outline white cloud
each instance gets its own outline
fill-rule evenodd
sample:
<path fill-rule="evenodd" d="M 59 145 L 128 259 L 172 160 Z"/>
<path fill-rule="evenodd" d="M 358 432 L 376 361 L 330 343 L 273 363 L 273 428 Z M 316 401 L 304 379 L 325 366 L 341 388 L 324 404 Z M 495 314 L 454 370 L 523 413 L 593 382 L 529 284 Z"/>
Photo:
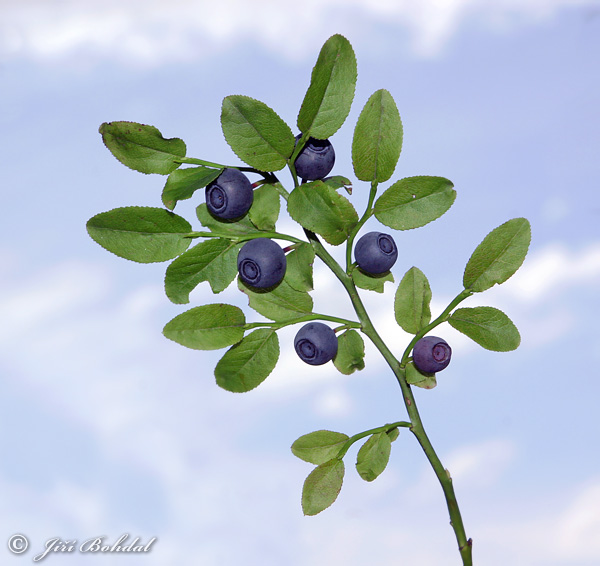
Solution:
<path fill-rule="evenodd" d="M 329 35 L 339 31 L 358 41 L 372 33 L 372 28 L 383 25 L 398 28 L 389 37 L 396 37 L 399 30 L 406 30 L 414 53 L 424 56 L 437 55 L 462 26 L 471 25 L 497 30 L 511 29 L 516 26 L 535 24 L 542 20 L 554 17 L 564 8 L 595 5 L 592 0 L 425 0 L 304 0 L 301 9 L 296 3 L 273 0 L 250 2 L 243 0 L 223 0 L 219 2 L 176 0 L 166 3 L 160 0 L 93 0 L 82 2 L 75 0 L 54 1 L 23 0 L 19 2 L 0 4 L 0 54 L 5 57 L 22 56 L 49 61 L 86 53 L 146 65 L 155 65 L 167 62 L 192 60 L 246 42 L 256 43 L 278 55 L 295 58 L 314 56 L 315 48 Z"/>

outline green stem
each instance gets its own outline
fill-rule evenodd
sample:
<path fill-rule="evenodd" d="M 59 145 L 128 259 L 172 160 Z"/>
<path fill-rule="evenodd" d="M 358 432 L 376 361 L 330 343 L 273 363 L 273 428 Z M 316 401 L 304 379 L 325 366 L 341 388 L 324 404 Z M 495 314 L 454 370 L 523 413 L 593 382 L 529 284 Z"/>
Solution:
<path fill-rule="evenodd" d="M 260 174 L 264 177 L 266 176 L 266 173 L 258 170 L 254 168 L 246 166 L 231 166 L 217 163 L 201 159 L 195 158 L 186 157 L 182 157 L 174 160 L 176 163 L 185 164 L 205 166 L 205 167 L 221 169 L 230 168 L 234 168 L 242 171 Z"/>
<path fill-rule="evenodd" d="M 317 255 L 332 271 L 337 277 L 345 288 L 361 323 L 361 329 L 379 350 L 393 372 L 400 386 L 403 395 L 404 403 L 411 421 L 411 429 L 429 461 L 444 493 L 450 518 L 464 566 L 472 566 L 472 557 L 471 553 L 472 543 L 471 539 L 467 539 L 462 518 L 453 487 L 450 475 L 444 468 L 431 443 L 426 433 L 410 386 L 406 381 L 405 370 L 394 356 L 375 329 L 371 321 L 354 284 L 350 277 L 327 251 L 313 233 L 306 231 L 310 241 Z M 451 304 L 452 308 L 467 296 L 468 291 L 463 291 Z"/>
<path fill-rule="evenodd" d="M 255 233 L 250 233 L 237 235 L 229 233 L 224 233 L 222 234 L 214 232 L 194 231 L 185 235 L 186 238 L 197 238 L 204 237 L 223 238 L 238 242 L 242 242 L 258 238 L 268 238 L 289 241 L 298 244 L 306 243 L 305 241 L 290 235 L 276 232 L 269 232 L 263 231 Z"/>
<path fill-rule="evenodd" d="M 371 186 L 368 203 L 365 212 L 357 224 L 353 229 L 349 235 L 346 246 L 346 271 L 349 275 L 351 271 L 352 265 L 352 258 L 351 256 L 355 237 L 363 226 L 373 213 L 373 204 L 376 194 L 378 185 L 377 181 L 372 181 Z"/>
<path fill-rule="evenodd" d="M 368 436 L 382 432 L 388 432 L 395 428 L 403 427 L 405 428 L 409 428 L 413 425 L 410 422 L 402 421 L 397 422 L 370 429 L 354 435 L 348 439 L 341 449 L 337 456 L 338 459 L 342 459 L 345 455 L 351 446 L 359 440 Z"/>
<path fill-rule="evenodd" d="M 279 322 L 262 322 L 248 323 L 244 325 L 244 330 L 261 327 L 268 327 L 278 329 L 294 324 L 316 320 L 323 320 L 342 324 L 344 328 L 361 328 L 361 323 L 342 318 L 318 313 L 311 313 L 311 314 L 288 320 Z"/>

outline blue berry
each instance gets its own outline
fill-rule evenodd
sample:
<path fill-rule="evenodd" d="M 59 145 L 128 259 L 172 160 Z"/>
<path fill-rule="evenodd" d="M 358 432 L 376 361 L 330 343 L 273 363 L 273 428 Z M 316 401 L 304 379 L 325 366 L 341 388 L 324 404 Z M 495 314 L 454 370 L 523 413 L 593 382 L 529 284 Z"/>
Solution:
<path fill-rule="evenodd" d="M 321 365 L 326 363 L 335 357 L 338 347 L 338 342 L 334 330 L 322 322 L 310 322 L 302 327 L 296 335 L 294 342 L 295 349 L 299 357 L 305 362 L 311 365 Z"/>
<path fill-rule="evenodd" d="M 296 159 L 294 164 L 297 176 L 306 181 L 318 180 L 327 176 L 334 166 L 335 160 L 335 154 L 333 146 L 329 140 L 320 140 L 310 137 Z M 300 139 L 300 134 L 295 139 Z"/>
<path fill-rule="evenodd" d="M 238 254 L 237 262 L 240 279 L 249 286 L 261 289 L 272 287 L 280 283 L 285 274 L 286 268 L 286 259 L 284 251 L 277 243 L 270 239 L 266 238 L 256 238 L 245 243 Z"/>
<path fill-rule="evenodd" d="M 435 373 L 446 368 L 450 362 L 452 351 L 447 342 L 441 338 L 433 336 L 425 336 L 416 343 L 413 349 L 413 361 L 418 370 L 424 373 Z"/>
<path fill-rule="evenodd" d="M 226 168 L 215 180 L 208 185 L 205 192 L 207 208 L 211 214 L 218 218 L 226 220 L 231 220 L 239 218 L 246 214 L 252 205 L 253 199 L 253 190 L 251 182 L 243 173 L 236 169 L 230 168 Z"/>
<path fill-rule="evenodd" d="M 391 269 L 397 259 L 398 253 L 396 245 L 393 239 L 390 235 L 378 232 L 369 232 L 361 237 L 356 244 L 354 251 L 355 259 L 360 269 L 369 274 L 381 274 Z"/>

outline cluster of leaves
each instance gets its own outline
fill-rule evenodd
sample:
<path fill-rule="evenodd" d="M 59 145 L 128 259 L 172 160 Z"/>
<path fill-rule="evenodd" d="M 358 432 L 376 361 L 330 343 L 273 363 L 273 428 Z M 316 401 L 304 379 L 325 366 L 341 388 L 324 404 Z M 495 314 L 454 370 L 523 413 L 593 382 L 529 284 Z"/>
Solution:
<path fill-rule="evenodd" d="M 216 179 L 227 166 L 186 156 L 186 144 L 179 138 L 165 139 L 157 128 L 131 122 L 103 123 L 99 130 L 106 146 L 121 163 L 139 172 L 167 175 L 162 195 L 162 207 L 126 207 L 99 214 L 88 220 L 87 231 L 96 242 L 118 256 L 141 263 L 170 261 L 165 274 L 165 293 L 175 304 L 189 304 L 191 291 L 206 281 L 215 295 L 232 285 L 237 276 L 237 254 L 245 241 L 265 237 L 288 242 L 286 276 L 277 287 L 262 292 L 237 281 L 238 289 L 247 295 L 250 307 L 267 320 L 248 322 L 242 308 L 223 303 L 196 306 L 175 317 L 164 328 L 164 336 L 184 346 L 201 350 L 228 349 L 215 367 L 216 383 L 231 392 L 247 392 L 261 384 L 276 366 L 280 352 L 277 331 L 283 327 L 311 320 L 338 322 L 338 352 L 333 362 L 344 375 L 364 368 L 365 313 L 354 304 L 358 320 L 347 320 L 313 312 L 313 263 L 317 254 L 330 268 L 347 289 L 383 292 L 384 284 L 395 280 L 390 272 L 375 276 L 363 272 L 350 260 L 354 239 L 367 220 L 373 217 L 386 227 L 402 231 L 421 227 L 441 217 L 452 205 L 457 195 L 452 183 L 443 177 L 415 176 L 395 181 L 377 197 L 378 185 L 391 179 L 402 149 L 403 131 L 399 113 L 391 94 L 383 89 L 375 91 L 362 109 L 355 127 L 352 144 L 352 162 L 356 179 L 371 184 L 368 206 L 361 217 L 342 190 L 352 195 L 351 181 L 341 175 L 300 184 L 293 165 L 308 138 L 326 139 L 334 135 L 346 120 L 353 100 L 357 75 L 356 60 L 350 42 L 336 34 L 323 44 L 297 118 L 298 142 L 289 126 L 267 104 L 243 95 L 229 96 L 222 101 L 221 122 L 224 138 L 245 165 L 236 168 L 259 177 L 255 184 L 254 201 L 247 215 L 233 222 L 212 217 L 204 202 L 196 207 L 196 217 L 203 230 L 195 231 L 187 220 L 173 212 L 178 202 L 189 198 Z M 435 384 L 435 375 L 421 373 L 413 366 L 410 355 L 414 342 L 444 321 L 489 350 L 506 351 L 516 348 L 520 341 L 518 330 L 504 313 L 492 307 L 455 308 L 462 299 L 507 280 L 523 262 L 530 240 L 529 223 L 523 218 L 512 219 L 490 233 L 476 249 L 465 268 L 462 292 L 437 319 L 431 320 L 431 289 L 427 278 L 416 266 L 409 269 L 399 283 L 394 300 L 395 319 L 402 329 L 415 336 L 399 362 L 408 383 L 431 389 Z M 396 423 L 352 436 L 321 430 L 299 438 L 292 447 L 295 455 L 317 466 L 304 482 L 303 510 L 310 515 L 320 512 L 334 501 L 341 487 L 344 471 L 343 456 L 355 441 L 368 437 L 358 454 L 357 471 L 366 482 L 375 479 L 384 469 L 399 428 L 411 423 Z M 306 241 L 276 231 L 283 198 L 288 215 L 306 231 Z M 346 243 L 346 268 L 337 265 L 320 243 L 320 238 L 334 247 Z M 288 167 L 294 187 L 289 193 L 275 173 Z M 190 247 L 197 237 L 202 241 Z"/>

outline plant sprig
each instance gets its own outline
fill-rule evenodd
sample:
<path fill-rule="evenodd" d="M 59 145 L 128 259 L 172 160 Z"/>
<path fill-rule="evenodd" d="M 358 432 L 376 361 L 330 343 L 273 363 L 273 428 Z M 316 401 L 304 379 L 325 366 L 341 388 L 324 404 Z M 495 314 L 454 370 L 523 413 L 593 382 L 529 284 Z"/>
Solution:
<path fill-rule="evenodd" d="M 230 287 L 238 274 L 238 254 L 245 243 L 262 238 L 290 242 L 284 250 L 286 263 L 284 279 L 269 289 L 257 289 L 237 278 L 237 288 L 248 297 L 248 306 L 264 319 L 250 322 L 241 308 L 224 303 L 195 306 L 165 324 L 164 336 L 188 348 L 203 350 L 228 349 L 214 368 L 217 385 L 231 392 L 245 392 L 257 388 L 275 369 L 281 352 L 277 331 L 293 325 L 323 321 L 336 324 L 337 350 L 332 364 L 345 376 L 365 367 L 364 335 L 378 348 L 400 386 L 408 419 L 368 429 L 352 436 L 330 431 L 316 431 L 302 436 L 291 445 L 294 455 L 317 466 L 303 484 L 302 505 L 305 515 L 315 515 L 330 506 L 339 495 L 345 471 L 344 458 L 355 443 L 366 439 L 358 451 L 356 469 L 361 478 L 370 483 L 385 470 L 400 427 L 410 430 L 420 444 L 441 485 L 464 566 L 472 565 L 471 540 L 466 535 L 450 473 L 444 468 L 425 431 L 411 386 L 431 389 L 437 384 L 436 374 L 419 370 L 412 354 L 419 341 L 445 322 L 489 351 L 513 351 L 520 343 L 520 334 L 506 313 L 488 306 L 458 308 L 462 301 L 510 278 L 525 260 L 531 238 L 530 223 L 522 217 L 507 221 L 486 236 L 466 264 L 461 291 L 435 319 L 431 313 L 431 287 L 424 273 L 414 266 L 407 269 L 394 294 L 394 315 L 399 327 L 413 336 L 398 358 L 380 337 L 361 299 L 361 291 L 383 292 L 386 282 L 395 282 L 391 271 L 368 273 L 352 258 L 356 238 L 371 217 L 395 232 L 419 228 L 441 217 L 453 204 L 457 194 L 451 181 L 438 176 L 414 176 L 396 180 L 379 194 L 380 187 L 393 177 L 403 144 L 402 122 L 392 95 L 385 89 L 376 90 L 364 105 L 355 126 L 352 144 L 352 161 L 355 177 L 369 186 L 368 203 L 360 216 L 347 196 L 340 194 L 342 187 L 351 196 L 353 189 L 350 179 L 338 175 L 305 182 L 300 180 L 294 163 L 311 139 L 324 140 L 334 135 L 347 119 L 354 97 L 357 75 L 356 59 L 350 43 L 341 35 L 334 35 L 323 44 L 297 117 L 298 137 L 279 115 L 263 102 L 239 94 L 224 98 L 221 110 L 221 126 L 227 143 L 245 165 L 231 166 L 187 156 L 187 145 L 178 138 L 165 138 L 157 128 L 132 122 L 104 122 L 99 130 L 106 146 L 121 163 L 139 172 L 168 176 L 161 197 L 163 207 L 125 207 L 98 214 L 87 222 L 88 233 L 96 242 L 119 257 L 142 263 L 171 261 L 166 270 L 165 293 L 174 304 L 189 304 L 192 291 L 205 282 L 216 295 Z M 196 219 L 203 229 L 194 229 L 187 220 L 173 212 L 179 201 L 192 198 L 198 190 L 208 187 L 230 168 L 262 177 L 253 184 L 253 200 L 246 215 L 230 221 L 214 216 L 203 202 L 196 207 Z M 356 320 L 313 312 L 313 264 L 316 257 L 327 266 L 346 292 Z M 305 240 L 276 230 L 282 198 L 289 217 L 303 228 Z M 346 245 L 343 267 L 335 260 L 322 241 L 332 246 Z M 275 173 L 287 167 L 293 188 L 287 190 Z"/>

